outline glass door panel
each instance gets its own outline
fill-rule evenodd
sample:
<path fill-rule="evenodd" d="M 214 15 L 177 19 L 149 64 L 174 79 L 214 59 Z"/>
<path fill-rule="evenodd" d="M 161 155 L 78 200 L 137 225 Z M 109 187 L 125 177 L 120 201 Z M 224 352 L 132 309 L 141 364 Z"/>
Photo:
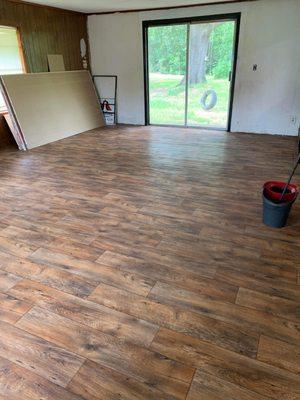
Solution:
<path fill-rule="evenodd" d="M 149 99 L 149 120 L 150 124 L 166 125 L 185 125 L 186 93 L 187 43 L 187 24 L 173 24 L 175 25 L 158 26 L 148 27 L 148 73 L 149 79 L 148 83 Z"/>
<path fill-rule="evenodd" d="M 188 81 L 187 125 L 227 129 L 231 90 L 231 77 L 233 68 L 234 54 L 235 30 L 236 21 L 213 21 L 215 22 L 195 23 L 190 24 L 189 29 Z"/>

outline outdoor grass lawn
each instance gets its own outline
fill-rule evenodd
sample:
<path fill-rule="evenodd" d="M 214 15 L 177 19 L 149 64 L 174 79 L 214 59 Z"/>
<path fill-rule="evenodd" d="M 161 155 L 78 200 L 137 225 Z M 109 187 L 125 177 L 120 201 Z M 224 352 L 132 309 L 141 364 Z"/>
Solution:
<path fill-rule="evenodd" d="M 201 125 L 205 126 L 226 127 L 227 123 L 227 116 L 230 82 L 226 80 L 215 79 L 211 76 L 207 76 L 207 83 L 203 84 L 193 85 L 189 87 L 188 117 L 188 125 Z M 157 124 L 184 125 L 185 99 L 185 84 L 180 84 L 183 79 L 183 75 L 170 75 L 155 73 L 150 73 L 150 124 Z M 211 110 L 207 111 L 202 109 L 200 102 L 203 92 L 208 89 L 212 89 L 216 91 L 218 98 L 216 106 Z"/>

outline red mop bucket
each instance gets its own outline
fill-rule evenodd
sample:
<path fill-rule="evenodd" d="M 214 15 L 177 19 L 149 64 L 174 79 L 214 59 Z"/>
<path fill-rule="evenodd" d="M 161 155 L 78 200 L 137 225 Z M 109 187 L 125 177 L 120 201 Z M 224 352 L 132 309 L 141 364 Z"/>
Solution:
<path fill-rule="evenodd" d="M 298 191 L 297 186 L 290 183 L 295 172 L 300 162 L 300 153 L 296 162 L 296 163 L 287 183 L 276 181 L 270 181 L 265 183 L 263 187 L 263 220 L 264 224 L 270 227 L 277 228 L 281 228 L 285 226 L 292 206 L 296 199 L 298 195 Z"/>
<path fill-rule="evenodd" d="M 284 194 L 282 198 L 282 194 L 286 186 L 286 182 L 274 181 L 269 181 L 264 184 L 264 191 L 268 199 L 275 202 L 281 202 L 286 203 L 294 200 L 298 194 L 297 190 L 297 186 L 293 184 L 288 185 Z"/>

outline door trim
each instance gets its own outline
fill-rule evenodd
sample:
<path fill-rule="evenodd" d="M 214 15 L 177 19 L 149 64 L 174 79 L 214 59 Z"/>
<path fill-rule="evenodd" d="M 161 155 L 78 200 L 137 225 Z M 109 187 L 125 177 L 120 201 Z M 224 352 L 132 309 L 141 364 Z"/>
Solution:
<path fill-rule="evenodd" d="M 184 18 L 153 20 L 143 21 L 142 25 L 143 33 L 143 50 L 144 72 L 144 97 L 145 119 L 145 125 L 154 125 L 150 123 L 150 111 L 149 107 L 150 103 L 149 94 L 149 74 L 148 51 L 148 28 L 155 26 L 163 26 L 179 24 L 190 24 L 194 22 L 202 22 L 200 23 L 219 21 L 235 21 L 234 55 L 232 67 L 233 69 L 231 78 L 229 106 L 227 131 L 230 132 L 231 130 L 232 117 L 234 97 L 235 92 L 236 74 L 237 62 L 239 46 L 240 28 L 241 13 L 232 13 L 228 14 L 223 14 L 203 16 Z M 189 128 L 187 125 L 174 125 L 180 127 Z M 211 127 L 203 127 L 199 126 L 200 129 L 211 129 Z M 223 130 L 225 129 L 216 128 L 216 130 Z M 159 125 L 163 127 L 168 125 Z"/>
<path fill-rule="evenodd" d="M 187 31 L 186 50 L 186 62 L 185 81 L 185 107 L 184 124 L 185 128 L 187 126 L 188 118 L 187 119 L 188 110 L 189 90 L 189 82 L 188 80 L 189 76 L 190 56 L 190 23 L 187 23 Z"/>

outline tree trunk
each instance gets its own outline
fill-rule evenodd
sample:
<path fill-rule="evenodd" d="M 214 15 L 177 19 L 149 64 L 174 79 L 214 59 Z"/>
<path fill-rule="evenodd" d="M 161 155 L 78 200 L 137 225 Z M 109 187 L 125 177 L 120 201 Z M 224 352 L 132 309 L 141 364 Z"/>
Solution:
<path fill-rule="evenodd" d="M 206 58 L 208 50 L 209 44 L 210 35 L 215 26 L 212 24 L 192 24 L 190 30 L 190 38 L 189 61 L 189 84 L 206 83 Z"/>

